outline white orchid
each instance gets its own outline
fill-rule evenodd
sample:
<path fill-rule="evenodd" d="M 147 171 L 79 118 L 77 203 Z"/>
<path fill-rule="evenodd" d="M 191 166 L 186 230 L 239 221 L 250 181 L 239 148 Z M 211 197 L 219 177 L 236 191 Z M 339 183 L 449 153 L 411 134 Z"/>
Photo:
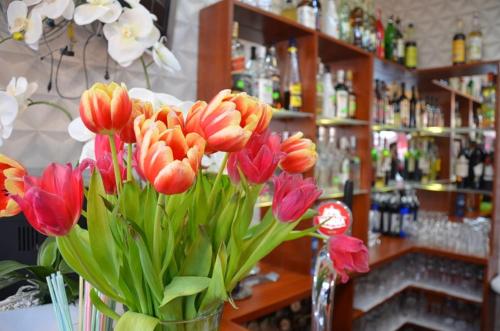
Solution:
<path fill-rule="evenodd" d="M 174 73 L 180 71 L 181 67 L 177 59 L 173 53 L 165 46 L 166 37 L 162 36 L 153 46 L 152 51 L 152 56 L 154 61 L 156 65 L 162 69 L 166 70 L 167 72 Z"/>
<path fill-rule="evenodd" d="M 122 7 L 118 0 L 87 0 L 87 2 L 79 6 L 75 9 L 74 16 L 74 20 L 76 24 L 81 25 L 86 25 L 98 20 L 104 23 L 112 23 L 116 21 L 120 16 L 122 12 Z"/>
<path fill-rule="evenodd" d="M 13 130 L 13 125 L 18 113 L 18 104 L 16 98 L 4 91 L 0 91 L 0 146 L 2 146 L 5 139 L 7 139 L 10 137 Z"/>
<path fill-rule="evenodd" d="M 95 160 L 95 140 L 96 134 L 87 129 L 82 120 L 80 116 L 72 121 L 70 123 L 68 127 L 68 132 L 71 137 L 75 140 L 84 143 L 81 154 L 80 158 L 80 162 L 88 158 Z"/>
<path fill-rule="evenodd" d="M 149 11 L 141 5 L 138 5 L 133 8 L 125 8 L 123 13 L 117 21 L 113 23 L 105 25 L 103 29 L 104 34 L 108 42 L 108 52 L 112 58 L 121 65 L 125 67 L 129 65 L 135 60 L 141 57 L 145 50 L 153 46 L 160 36 L 160 32 L 154 25 L 153 20 Z"/>
<path fill-rule="evenodd" d="M 33 10 L 28 17 L 28 6 L 22 1 L 15 1 L 11 2 L 7 10 L 7 19 L 9 32 L 14 35 L 15 39 L 21 40 L 23 39 L 32 49 L 38 49 L 38 42 L 42 35 L 42 20 L 40 12 Z"/>
<path fill-rule="evenodd" d="M 18 110 L 21 112 L 25 111 L 28 107 L 28 101 L 30 98 L 38 88 L 38 84 L 35 82 L 28 83 L 27 79 L 24 77 L 12 77 L 12 79 L 7 86 L 6 93 L 14 97 L 15 97 L 18 105 Z"/>
<path fill-rule="evenodd" d="M 62 16 L 63 17 L 68 20 L 72 20 L 75 8 L 74 1 L 72 0 L 23 0 L 28 6 L 38 4 L 32 11 L 37 11 L 42 17 L 46 17 L 52 19 L 56 19 Z"/>
<path fill-rule="evenodd" d="M 128 91 L 129 96 L 133 99 L 137 99 L 141 100 L 145 102 L 150 102 L 153 106 L 154 111 L 158 111 L 162 106 L 173 106 L 178 108 L 186 116 L 189 110 L 194 103 L 195 102 L 189 101 L 182 101 L 175 97 L 171 95 L 162 93 L 156 93 L 144 88 L 133 88 Z"/>

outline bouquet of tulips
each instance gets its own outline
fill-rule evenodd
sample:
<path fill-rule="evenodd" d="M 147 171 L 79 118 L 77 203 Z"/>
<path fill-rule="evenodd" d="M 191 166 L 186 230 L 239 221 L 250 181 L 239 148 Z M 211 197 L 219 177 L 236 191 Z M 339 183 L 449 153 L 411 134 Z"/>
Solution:
<path fill-rule="evenodd" d="M 233 94 L 228 90 L 221 91 L 208 103 L 201 101 L 195 102 L 185 115 L 176 107 L 164 106 L 156 110 L 150 102 L 131 98 L 123 85 L 98 83 L 82 94 L 80 105 L 80 116 L 86 127 L 97 135 L 95 143 L 95 160 L 84 160 L 78 166 L 50 164 L 40 178 L 30 177 L 19 163 L 2 155 L 0 159 L 0 216 L 11 216 L 22 210 L 30 224 L 41 233 L 56 237 L 58 248 L 67 263 L 102 294 L 124 305 L 126 312 L 120 316 L 103 303 L 97 293 L 92 293 L 93 304 L 106 315 L 116 320 L 116 330 L 153 330 L 163 321 L 191 320 L 219 309 L 225 301 L 231 301 L 230 291 L 264 257 L 283 242 L 309 235 L 316 236 L 315 228 L 295 230 L 300 221 L 313 215 L 310 208 L 321 193 L 310 178 L 306 179 L 300 174 L 312 168 L 317 158 L 314 144 L 299 133 L 282 142 L 278 136 L 267 131 L 273 113 L 271 107 L 243 93 Z M 340 272 L 366 269 L 366 249 L 359 240 L 348 237 L 340 241 L 345 248 L 332 244 L 332 265 Z M 257 224 L 251 224 L 255 204 L 264 185 L 272 180 L 273 204 Z M 224 151 L 224 160 L 217 175 L 206 172 L 201 167 L 202 156 Z M 83 188 L 83 171 L 91 171 L 88 189 Z M 87 230 L 77 224 L 82 215 L 86 220 Z M 278 167 L 282 170 L 279 175 L 274 175 Z M 86 196 L 86 210 L 82 205 Z"/>

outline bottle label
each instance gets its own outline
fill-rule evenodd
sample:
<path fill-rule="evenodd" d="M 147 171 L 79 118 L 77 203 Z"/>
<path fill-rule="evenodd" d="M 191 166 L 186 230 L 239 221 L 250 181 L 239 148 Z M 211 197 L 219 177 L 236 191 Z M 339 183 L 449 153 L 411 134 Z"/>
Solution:
<path fill-rule="evenodd" d="M 344 159 L 341 166 L 341 183 L 344 184 L 345 184 L 346 181 L 349 180 L 350 170 L 350 163 L 348 159 Z"/>
<path fill-rule="evenodd" d="M 465 61 L 465 40 L 461 39 L 457 40 L 454 40 L 452 46 L 452 59 L 453 63 L 464 63 Z"/>
<path fill-rule="evenodd" d="M 399 38 L 396 42 L 396 51 L 395 56 L 396 54 L 397 59 L 402 58 L 404 58 L 405 54 L 405 49 L 404 40 L 403 38 Z"/>
<path fill-rule="evenodd" d="M 316 14 L 314 8 L 306 5 L 302 6 L 297 9 L 297 15 L 299 23 L 303 24 L 303 25 L 312 29 L 316 29 Z"/>
<path fill-rule="evenodd" d="M 470 36 L 468 40 L 468 60 L 471 61 L 478 61 L 482 59 L 482 38 L 478 36 Z"/>
<path fill-rule="evenodd" d="M 423 174 L 429 174 L 430 170 L 430 163 L 428 158 L 425 157 L 420 159 L 419 166 L 420 169 Z"/>
<path fill-rule="evenodd" d="M 405 58 L 405 63 L 406 67 L 411 68 L 416 68 L 417 66 L 417 49 L 416 45 L 410 45 L 406 47 Z"/>
<path fill-rule="evenodd" d="M 408 172 L 412 173 L 414 172 L 416 167 L 415 166 L 416 162 L 414 161 L 416 161 L 414 157 L 409 157 L 408 162 Z"/>
<path fill-rule="evenodd" d="M 460 157 L 457 162 L 456 167 L 456 175 L 457 177 L 466 178 L 468 175 L 469 168 L 468 161 L 465 157 Z"/>
<path fill-rule="evenodd" d="M 302 105 L 301 88 L 301 84 L 299 83 L 295 83 L 290 85 L 290 106 L 294 108 L 300 108 Z"/>
<path fill-rule="evenodd" d="M 355 95 L 351 94 L 349 96 L 349 117 L 354 118 L 355 118 L 356 110 L 357 106 L 356 103 L 356 99 Z"/>
<path fill-rule="evenodd" d="M 480 177 L 483 173 L 483 169 L 484 167 L 483 163 L 480 163 L 478 164 L 473 167 L 474 176 L 476 177 Z"/>
<path fill-rule="evenodd" d="M 345 118 L 347 118 L 349 113 L 348 102 L 349 97 L 347 91 L 337 91 L 336 94 L 336 109 L 338 117 Z"/>
<path fill-rule="evenodd" d="M 491 182 L 493 181 L 494 173 L 493 167 L 492 165 L 488 165 L 484 167 L 483 180 L 486 181 Z"/>
<path fill-rule="evenodd" d="M 271 80 L 269 79 L 263 78 L 259 78 L 257 83 L 258 87 L 258 99 L 259 99 L 263 102 L 268 104 L 272 104 L 273 100 L 273 84 Z"/>
<path fill-rule="evenodd" d="M 401 102 L 400 107 L 400 116 L 401 126 L 408 127 L 409 125 L 410 109 L 410 105 L 408 100 L 405 99 Z"/>
<path fill-rule="evenodd" d="M 244 71 L 245 67 L 245 57 L 243 56 L 239 56 L 237 57 L 233 57 L 231 60 L 231 67 L 232 73 L 236 73 Z"/>

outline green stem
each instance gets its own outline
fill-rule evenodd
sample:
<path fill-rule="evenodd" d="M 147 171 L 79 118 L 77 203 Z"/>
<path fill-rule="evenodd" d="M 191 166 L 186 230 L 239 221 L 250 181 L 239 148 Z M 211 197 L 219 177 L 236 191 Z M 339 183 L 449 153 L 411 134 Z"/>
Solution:
<path fill-rule="evenodd" d="M 152 62 L 149 62 L 146 66 L 148 69 L 154 62 L 155 61 L 150 61 Z"/>
<path fill-rule="evenodd" d="M 117 152 L 116 148 L 114 135 L 109 135 L 110 146 L 112 155 L 113 165 L 116 183 L 117 191 L 119 193 L 121 192 L 122 184 L 121 174 L 119 164 Z"/>
<path fill-rule="evenodd" d="M 163 215 L 162 208 L 164 208 L 166 195 L 160 193 L 158 198 L 155 217 L 154 222 L 153 247 L 153 252 L 152 254 L 153 258 L 153 262 L 158 269 L 161 270 L 161 266 L 162 256 L 160 249 L 160 245 L 162 244 L 162 232 L 163 234 L 161 223 L 162 217 Z"/>
<path fill-rule="evenodd" d="M 140 59 L 143 69 L 146 81 L 146 83 L 147 89 L 151 89 L 151 85 L 150 78 L 148 72 L 148 67 L 145 62 L 143 57 L 140 58 Z"/>
<path fill-rule="evenodd" d="M 28 107 L 36 105 L 46 105 L 54 108 L 64 113 L 71 122 L 73 119 L 71 115 L 68 110 L 67 110 L 63 107 L 57 104 L 47 101 L 32 101 L 30 100 L 28 104 Z"/>
<path fill-rule="evenodd" d="M 218 187 L 228 160 L 229 153 L 226 153 L 220 167 L 209 196 L 208 203 L 210 209 L 214 201 L 215 197 L 217 193 Z"/>
<path fill-rule="evenodd" d="M 11 36 L 7 36 L 9 37 L 6 37 L 2 39 L 0 39 L 0 44 L 1 44 L 6 41 L 13 39 L 13 37 Z"/>
<path fill-rule="evenodd" d="M 127 147 L 127 181 L 131 181 L 132 179 L 132 162 L 133 148 L 132 144 L 128 144 Z"/>

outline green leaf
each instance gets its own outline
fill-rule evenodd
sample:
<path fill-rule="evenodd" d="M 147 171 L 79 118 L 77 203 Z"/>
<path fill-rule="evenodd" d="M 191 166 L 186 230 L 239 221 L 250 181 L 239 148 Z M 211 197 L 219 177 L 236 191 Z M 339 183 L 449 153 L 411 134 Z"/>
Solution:
<path fill-rule="evenodd" d="M 217 256 L 212 274 L 212 278 L 210 279 L 210 283 L 200 305 L 199 313 L 203 313 L 211 310 L 219 305 L 226 300 L 227 296 L 225 285 L 224 277 L 220 258 Z"/>
<path fill-rule="evenodd" d="M 55 238 L 51 237 L 47 237 L 40 247 L 37 259 L 37 264 L 41 266 L 49 267 L 54 265 L 56 261 L 58 252 L 57 245 Z"/>
<path fill-rule="evenodd" d="M 15 261 L 7 260 L 3 260 L 5 261 L 0 261 L 0 277 L 4 277 L 12 272 L 28 268 L 29 266 Z"/>
<path fill-rule="evenodd" d="M 99 296 L 94 288 L 92 288 L 90 294 L 91 301 L 92 303 L 97 309 L 99 311 L 106 316 L 113 319 L 114 320 L 119 320 L 120 316 L 113 310 L 104 303 Z"/>
<path fill-rule="evenodd" d="M 210 278 L 206 277 L 178 276 L 174 278 L 170 284 L 165 287 L 163 299 L 159 308 L 161 312 L 172 300 L 177 298 L 182 297 L 188 296 L 199 293 L 206 289 L 210 283 Z"/>
<path fill-rule="evenodd" d="M 143 211 L 143 207 L 141 203 L 141 191 L 139 185 L 134 181 L 129 181 L 124 184 L 122 191 L 120 195 L 120 210 L 123 215 L 128 219 L 136 222 L 138 226 L 142 227 L 144 215 Z"/>
<path fill-rule="evenodd" d="M 115 331 L 154 331 L 157 326 L 160 322 L 158 319 L 151 316 L 146 315 L 130 311 L 123 314 L 116 324 Z"/>
<path fill-rule="evenodd" d="M 212 249 L 211 244 L 209 239 L 205 233 L 202 227 L 198 232 L 198 237 L 192 242 L 191 246 L 184 259 L 184 263 L 181 267 L 180 275 L 184 276 L 208 276 L 211 267 L 212 259 Z"/>
<path fill-rule="evenodd" d="M 98 171 L 94 171 L 91 180 L 89 188 L 87 207 L 87 221 L 90 245 L 92 252 L 92 256 L 98 264 L 100 269 L 100 273 L 112 283 L 116 283 L 118 271 L 115 241 L 112 234 L 109 223 L 114 222 L 105 206 L 104 199 L 101 197 L 105 195 L 103 183 Z"/>

